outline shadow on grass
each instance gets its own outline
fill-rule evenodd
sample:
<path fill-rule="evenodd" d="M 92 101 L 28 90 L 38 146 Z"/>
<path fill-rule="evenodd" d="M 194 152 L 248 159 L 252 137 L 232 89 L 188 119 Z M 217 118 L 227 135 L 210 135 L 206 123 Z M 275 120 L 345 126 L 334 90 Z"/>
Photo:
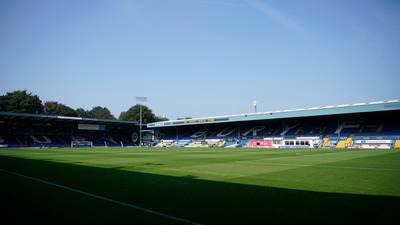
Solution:
<path fill-rule="evenodd" d="M 0 156 L 0 168 L 49 181 L 113 199 L 147 208 L 205 224 L 292 224 L 297 223 L 318 224 L 400 224 L 399 216 L 400 210 L 400 197 L 395 197 L 316 192 L 238 184 L 201 180 L 192 176 L 176 177 L 93 167 L 53 162 Z M 3 218 L 14 219 L 14 223 L 71 224 L 172 224 L 176 222 L 124 207 L 115 205 L 50 186 L 0 172 L 1 183 L 0 193 Z"/>

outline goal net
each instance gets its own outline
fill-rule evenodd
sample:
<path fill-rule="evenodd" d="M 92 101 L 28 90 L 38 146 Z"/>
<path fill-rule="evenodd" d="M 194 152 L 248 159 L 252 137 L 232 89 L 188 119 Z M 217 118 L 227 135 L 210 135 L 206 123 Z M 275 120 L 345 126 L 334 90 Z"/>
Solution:
<path fill-rule="evenodd" d="M 93 147 L 93 142 L 91 141 L 71 141 L 71 146 L 72 148 L 87 147 Z"/>

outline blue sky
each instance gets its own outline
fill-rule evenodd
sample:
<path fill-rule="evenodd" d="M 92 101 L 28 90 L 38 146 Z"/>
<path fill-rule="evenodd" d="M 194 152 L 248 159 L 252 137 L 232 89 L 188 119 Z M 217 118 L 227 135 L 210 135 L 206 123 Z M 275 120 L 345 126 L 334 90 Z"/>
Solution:
<path fill-rule="evenodd" d="M 168 117 L 225 115 L 252 111 L 251 102 L 257 99 L 260 111 L 297 108 L 400 98 L 400 1 L 368 0 L 358 1 L 340 0 L 330 1 L 308 0 L 87 0 L 1 0 L 0 5 L 0 94 L 19 89 L 25 89 L 38 95 L 44 100 L 55 100 L 73 107 L 90 108 L 97 105 L 107 106 L 115 116 L 135 103 L 135 96 L 147 96 L 149 100 L 147 104 L 159 115 Z"/>

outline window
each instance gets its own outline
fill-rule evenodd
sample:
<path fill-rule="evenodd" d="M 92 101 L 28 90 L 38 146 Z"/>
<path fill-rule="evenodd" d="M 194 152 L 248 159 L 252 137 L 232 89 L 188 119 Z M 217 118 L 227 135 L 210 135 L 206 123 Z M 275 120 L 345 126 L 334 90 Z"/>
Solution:
<path fill-rule="evenodd" d="M 275 140 L 274 139 L 273 144 L 280 145 L 281 143 L 281 141 L 279 140 Z"/>

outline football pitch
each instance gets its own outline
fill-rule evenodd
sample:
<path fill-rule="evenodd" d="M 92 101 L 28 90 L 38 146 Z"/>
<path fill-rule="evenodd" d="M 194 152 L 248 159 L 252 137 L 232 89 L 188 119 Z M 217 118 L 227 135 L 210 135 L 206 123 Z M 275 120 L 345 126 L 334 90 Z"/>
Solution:
<path fill-rule="evenodd" d="M 400 224 L 400 150 L 323 150 L 287 149 L 283 150 L 255 149 L 204 149 L 170 148 L 163 149 L 147 148 L 117 148 L 65 149 L 0 149 L 0 191 L 2 220 L 10 220 L 16 223 L 42 224 L 296 224 L 302 223 L 311 224 Z"/>

